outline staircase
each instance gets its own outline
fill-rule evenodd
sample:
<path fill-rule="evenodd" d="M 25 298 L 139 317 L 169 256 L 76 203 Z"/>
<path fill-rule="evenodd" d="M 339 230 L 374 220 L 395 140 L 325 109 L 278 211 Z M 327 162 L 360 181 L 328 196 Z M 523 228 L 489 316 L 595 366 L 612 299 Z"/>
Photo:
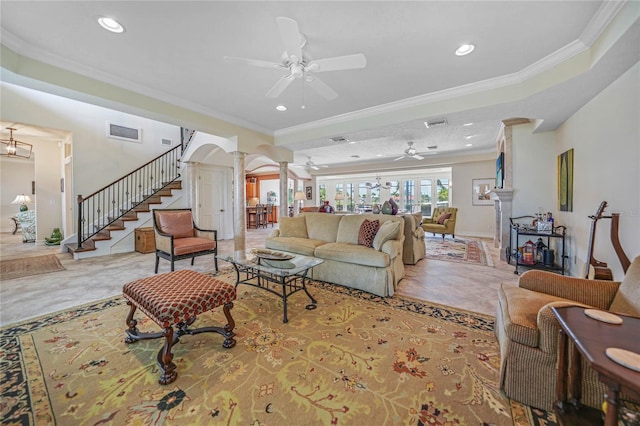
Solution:
<path fill-rule="evenodd" d="M 77 213 L 77 233 L 63 242 L 63 247 L 77 259 L 101 256 L 116 253 L 134 251 L 134 229 L 143 226 L 152 226 L 152 209 L 169 207 L 182 197 L 182 185 L 180 180 L 180 158 L 183 148 L 181 144 L 87 197 L 78 196 Z"/>
<path fill-rule="evenodd" d="M 81 243 L 81 247 L 77 248 L 77 242 L 65 244 L 68 252 L 73 254 L 74 259 L 82 259 L 123 252 L 133 251 L 134 240 L 128 243 L 120 243 L 134 234 L 135 229 L 143 226 L 148 227 L 152 226 L 152 208 L 166 208 L 182 197 L 182 188 L 181 181 L 174 181 L 127 212 L 117 219 L 112 220 L 109 225 Z"/>

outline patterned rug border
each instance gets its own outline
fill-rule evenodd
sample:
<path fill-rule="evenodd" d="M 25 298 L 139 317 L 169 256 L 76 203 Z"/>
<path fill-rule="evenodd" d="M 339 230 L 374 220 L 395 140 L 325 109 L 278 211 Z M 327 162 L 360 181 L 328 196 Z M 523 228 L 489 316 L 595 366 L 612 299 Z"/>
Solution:
<path fill-rule="evenodd" d="M 385 298 L 362 291 L 324 282 L 314 281 L 310 284 L 312 291 L 317 290 L 354 297 L 360 300 L 383 304 L 389 308 L 401 310 L 413 315 L 425 315 L 437 320 L 449 322 L 455 325 L 481 332 L 493 334 L 494 318 L 490 316 L 452 307 L 405 297 L 396 296 L 389 298 Z M 56 312 L 40 316 L 4 326 L 0 328 L 0 347 L 5 348 L 6 361 L 22 363 L 22 357 L 18 354 L 22 350 L 20 342 L 23 336 L 49 326 L 55 326 L 63 322 L 73 320 L 114 307 L 120 306 L 126 303 L 125 298 L 119 295 L 79 305 Z M 543 424 L 556 425 L 547 413 L 532 409 L 514 401 L 509 401 L 512 418 L 513 426 L 531 426 Z M 219 274 L 224 273 L 236 274 L 233 269 L 224 268 Z M 244 287 L 249 291 L 259 291 L 247 286 L 241 286 L 240 291 Z M 22 375 L 20 366 L 20 371 L 9 368 L 15 374 Z M 24 381 L 25 387 L 28 382 Z"/>
<path fill-rule="evenodd" d="M 317 288 L 338 294 L 347 295 L 362 300 L 378 303 L 388 307 L 428 316 L 432 318 L 449 322 L 478 331 L 493 333 L 495 321 L 494 317 L 458 308 L 412 298 L 396 296 L 386 298 L 363 291 L 329 283 L 314 280 L 309 285 L 310 289 Z M 82 317 L 86 315 L 123 304 L 126 299 L 119 295 L 64 309 L 53 313 L 45 314 L 12 324 L 8 324 L 0 328 L 0 339 L 30 333 L 44 327 L 54 325 L 66 321 Z M 225 272 L 235 273 L 232 268 L 231 271 L 221 271 L 218 275 Z M 239 290 L 251 288 L 242 285 Z"/>

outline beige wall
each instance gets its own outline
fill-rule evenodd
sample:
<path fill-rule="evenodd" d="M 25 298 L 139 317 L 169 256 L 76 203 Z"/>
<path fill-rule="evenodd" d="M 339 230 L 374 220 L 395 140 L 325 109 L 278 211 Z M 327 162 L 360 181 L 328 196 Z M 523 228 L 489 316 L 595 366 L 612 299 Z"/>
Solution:
<path fill-rule="evenodd" d="M 556 225 L 568 226 L 566 250 L 568 266 L 572 276 L 583 276 L 592 221 L 588 216 L 594 214 L 602 201 L 610 203 L 607 212 L 621 212 L 619 237 L 625 252 L 631 258 L 640 255 L 640 130 L 638 118 L 640 114 L 640 65 L 636 64 L 626 73 L 595 97 L 555 131 L 536 134 L 532 123 L 514 126 L 513 139 L 513 216 L 535 214 L 539 207 L 554 214 Z M 557 204 L 557 156 L 570 148 L 574 148 L 574 165 L 573 212 L 559 212 Z M 624 274 L 610 241 L 610 220 L 602 220 L 597 223 L 594 255 L 597 259 L 608 263 L 616 279 L 622 279 Z"/>
<path fill-rule="evenodd" d="M 473 205 L 473 200 L 472 183 L 473 179 L 495 179 L 495 160 L 473 162 L 457 164 L 452 165 L 452 179 L 453 187 L 451 191 L 451 206 L 458 208 L 455 231 L 456 235 L 465 236 L 474 236 L 491 238 L 494 232 L 495 214 L 495 208 L 493 203 L 489 205 L 481 206 Z"/>
<path fill-rule="evenodd" d="M 2 188 L 0 192 L 0 232 L 11 232 L 15 228 L 10 218 L 18 212 L 20 206 L 11 204 L 17 195 L 24 194 L 29 196 L 35 204 L 28 204 L 29 210 L 35 207 L 36 196 L 32 194 L 32 183 L 35 179 L 35 166 L 33 160 L 10 159 L 4 157 L 0 157 L 0 177 Z"/>
<path fill-rule="evenodd" d="M 571 255 L 576 257 L 575 262 L 571 258 L 572 274 L 581 275 L 584 267 L 592 221 L 587 217 L 594 214 L 602 201 L 607 201 L 609 206 L 607 212 L 620 212 L 620 242 L 627 255 L 632 259 L 640 253 L 640 62 L 635 65 L 565 122 L 557 132 L 557 143 L 554 156 L 574 147 L 574 211 L 558 213 L 560 221 L 569 226 L 571 235 Z M 606 262 L 612 270 L 616 279 L 622 279 L 623 272 L 610 240 L 610 220 L 597 221 L 594 255 L 598 260 Z"/>

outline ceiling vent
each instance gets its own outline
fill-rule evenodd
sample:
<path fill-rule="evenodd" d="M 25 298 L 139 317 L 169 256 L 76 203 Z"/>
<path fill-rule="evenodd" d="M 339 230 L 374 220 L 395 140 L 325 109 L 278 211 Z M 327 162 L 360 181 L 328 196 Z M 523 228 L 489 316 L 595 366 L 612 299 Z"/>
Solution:
<path fill-rule="evenodd" d="M 428 128 L 443 126 L 448 124 L 447 120 L 444 118 L 438 118 L 440 119 L 436 119 L 429 121 L 424 122 L 425 126 Z"/>
<path fill-rule="evenodd" d="M 436 145 L 430 145 L 432 146 L 428 146 L 427 149 L 430 150 L 437 150 L 438 146 Z"/>
<path fill-rule="evenodd" d="M 335 143 L 344 143 L 350 141 L 346 138 L 341 136 L 336 137 L 330 138 L 331 141 Z"/>
<path fill-rule="evenodd" d="M 138 128 L 131 128 L 114 124 L 107 121 L 107 136 L 111 138 L 123 140 L 140 143 L 142 142 L 142 129 Z"/>
<path fill-rule="evenodd" d="M 164 139 L 164 137 L 161 141 L 162 146 L 163 145 L 170 146 L 172 145 L 172 140 L 170 139 Z"/>

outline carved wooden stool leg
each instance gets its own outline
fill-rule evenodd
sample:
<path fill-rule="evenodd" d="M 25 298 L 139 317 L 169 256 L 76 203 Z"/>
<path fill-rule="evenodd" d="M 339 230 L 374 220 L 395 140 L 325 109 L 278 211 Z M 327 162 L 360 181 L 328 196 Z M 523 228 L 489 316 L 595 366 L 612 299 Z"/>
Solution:
<path fill-rule="evenodd" d="M 140 339 L 135 338 L 139 335 L 139 331 L 137 328 L 137 320 L 133 319 L 134 314 L 136 310 L 136 306 L 129 301 L 127 303 L 130 307 L 130 309 L 126 319 L 126 323 L 128 327 L 127 331 L 126 329 L 127 336 L 125 339 L 125 343 L 133 343 Z"/>
<path fill-rule="evenodd" d="M 172 361 L 173 357 L 171 350 L 174 343 L 173 328 L 171 327 L 164 328 L 165 345 L 158 353 L 158 358 L 157 356 L 158 363 L 162 372 L 160 376 L 159 383 L 162 385 L 166 385 L 175 381 L 177 377 L 176 366 Z"/>
<path fill-rule="evenodd" d="M 225 337 L 225 341 L 223 343 L 223 348 L 231 348 L 235 346 L 236 342 L 234 338 L 236 334 L 232 331 L 235 327 L 235 322 L 231 315 L 230 309 L 233 308 L 233 303 L 229 302 L 224 305 L 223 310 L 225 316 L 227 320 L 227 324 L 224 327 L 224 332 L 223 336 Z"/>

